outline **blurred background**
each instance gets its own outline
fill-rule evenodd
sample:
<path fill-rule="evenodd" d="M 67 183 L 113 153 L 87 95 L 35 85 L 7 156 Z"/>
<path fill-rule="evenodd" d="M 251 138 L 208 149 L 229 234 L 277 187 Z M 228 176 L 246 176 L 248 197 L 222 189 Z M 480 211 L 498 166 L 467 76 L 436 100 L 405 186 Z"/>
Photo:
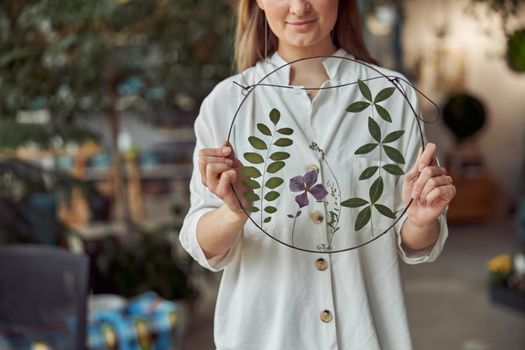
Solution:
<path fill-rule="evenodd" d="M 189 182 L 194 144 L 193 124 L 203 99 L 219 81 L 234 73 L 232 64 L 233 0 L 1 0 L 0 5 L 0 349 L 73 349 L 84 341 L 90 349 L 213 349 L 213 310 L 220 274 L 205 272 L 182 251 L 176 238 L 189 205 Z M 450 237 L 443 253 L 435 264 L 401 267 L 415 349 L 451 349 L 474 350 L 525 349 L 525 117 L 525 0 L 361 0 L 362 25 L 371 54 L 384 66 L 402 72 L 440 107 L 440 112 L 420 97 L 423 113 L 430 122 L 426 127 L 429 140 L 438 144 L 439 158 L 453 176 L 458 192 L 448 211 Z"/>

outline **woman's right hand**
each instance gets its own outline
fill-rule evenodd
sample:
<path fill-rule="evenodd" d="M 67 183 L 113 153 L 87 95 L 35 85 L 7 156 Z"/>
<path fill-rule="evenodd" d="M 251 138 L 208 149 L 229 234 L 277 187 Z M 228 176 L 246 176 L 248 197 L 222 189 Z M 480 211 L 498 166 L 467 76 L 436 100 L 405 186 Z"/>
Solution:
<path fill-rule="evenodd" d="M 241 200 L 243 208 L 246 208 L 252 204 L 241 195 L 249 190 L 242 184 L 243 178 L 240 171 L 242 164 L 236 157 L 232 147 L 228 142 L 222 146 L 217 148 L 204 148 L 199 150 L 199 168 L 203 184 L 213 193 L 224 202 L 227 207 L 233 212 L 238 215 L 246 216 L 244 211 L 237 197 Z M 235 191 L 232 190 L 232 184 Z"/>

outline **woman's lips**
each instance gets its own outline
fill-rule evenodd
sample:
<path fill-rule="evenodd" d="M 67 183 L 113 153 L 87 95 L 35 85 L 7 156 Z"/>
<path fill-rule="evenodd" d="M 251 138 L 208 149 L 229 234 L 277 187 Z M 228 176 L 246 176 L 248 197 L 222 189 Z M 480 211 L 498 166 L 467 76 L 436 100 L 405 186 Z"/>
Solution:
<path fill-rule="evenodd" d="M 287 22 L 287 24 L 291 26 L 295 29 L 299 31 L 304 31 L 309 29 L 316 20 L 314 19 L 312 20 L 308 20 L 293 22 Z"/>

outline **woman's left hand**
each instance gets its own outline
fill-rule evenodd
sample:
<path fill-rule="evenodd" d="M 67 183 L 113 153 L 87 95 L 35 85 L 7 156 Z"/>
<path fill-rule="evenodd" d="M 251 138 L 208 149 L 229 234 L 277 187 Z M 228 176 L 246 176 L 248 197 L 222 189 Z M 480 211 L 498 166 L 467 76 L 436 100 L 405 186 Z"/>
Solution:
<path fill-rule="evenodd" d="M 445 168 L 437 166 L 435 161 L 437 153 L 437 149 L 436 145 L 428 142 L 423 153 L 419 153 L 418 159 L 412 169 L 406 173 L 404 178 L 402 199 L 405 206 L 413 199 L 413 201 L 407 211 L 413 222 L 421 226 L 427 226 L 432 224 L 443 211 L 450 202 L 456 193 L 456 189 L 450 176 L 448 176 Z"/>

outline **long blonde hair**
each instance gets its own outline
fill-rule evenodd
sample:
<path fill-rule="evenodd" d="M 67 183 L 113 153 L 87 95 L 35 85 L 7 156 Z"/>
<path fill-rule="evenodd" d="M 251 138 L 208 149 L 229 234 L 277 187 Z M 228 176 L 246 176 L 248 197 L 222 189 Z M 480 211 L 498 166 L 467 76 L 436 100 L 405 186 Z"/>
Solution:
<path fill-rule="evenodd" d="M 235 62 L 238 73 L 254 65 L 257 61 L 262 60 L 276 51 L 278 46 L 278 39 L 268 27 L 267 32 L 268 36 L 265 50 L 265 14 L 258 6 L 256 0 L 239 0 L 237 7 L 237 24 L 235 36 L 234 48 Z M 369 63 L 376 64 L 378 63 L 372 58 L 365 45 L 361 28 L 361 24 L 357 0 L 339 0 L 338 15 L 332 34 L 334 45 L 345 50 L 356 58 Z"/>

